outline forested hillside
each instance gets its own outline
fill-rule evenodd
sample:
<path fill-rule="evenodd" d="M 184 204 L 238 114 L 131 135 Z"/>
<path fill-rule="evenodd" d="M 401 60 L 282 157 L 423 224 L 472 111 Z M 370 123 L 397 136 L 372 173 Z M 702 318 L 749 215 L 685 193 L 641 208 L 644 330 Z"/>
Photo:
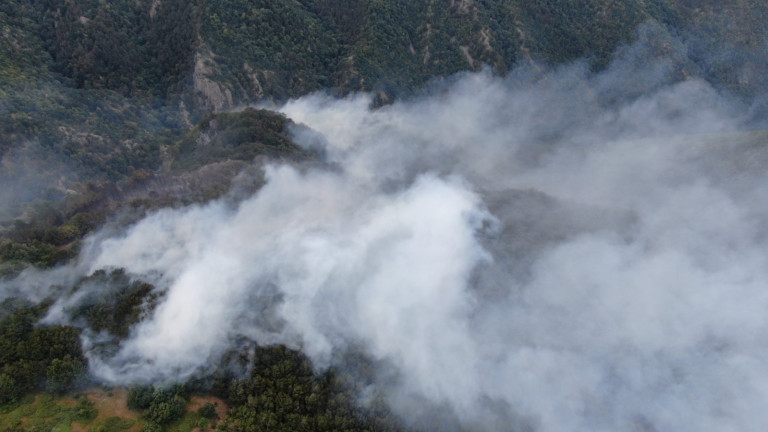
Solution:
<path fill-rule="evenodd" d="M 649 55 L 671 61 L 681 78 L 699 76 L 722 88 L 748 97 L 766 88 L 763 47 L 768 6 L 760 2 L 703 2 L 641 1 L 613 2 L 602 0 L 525 2 L 519 1 L 432 0 L 423 2 L 354 0 L 300 1 L 212 0 L 33 1 L 9 0 L 0 5 L 2 29 L 0 48 L 0 149 L 4 166 L 0 177 L 5 183 L 0 202 L 27 202 L 40 195 L 57 201 L 69 186 L 85 180 L 122 181 L 138 170 L 156 170 L 169 161 L 165 150 L 207 113 L 265 100 L 278 101 L 321 90 L 339 94 L 362 90 L 374 92 L 380 105 L 421 88 L 427 81 L 461 71 L 489 67 L 501 75 L 520 64 L 557 65 L 584 58 L 597 70 L 606 65 L 616 47 L 633 41 L 641 24 L 651 27 L 657 44 Z M 3 207 L 6 218 L 20 215 Z"/>
<path fill-rule="evenodd" d="M 721 52 L 738 50 L 741 57 L 757 50 L 765 32 L 766 6 L 759 2 L 688 2 L 644 1 L 610 2 L 602 0 L 525 2 L 518 1 L 432 0 L 423 2 L 350 0 L 262 1 L 234 0 L 182 2 L 178 0 L 97 2 L 85 1 L 58 2 L 9 0 L 2 5 L 3 37 L 3 83 L 51 76 L 66 86 L 81 89 L 108 89 L 124 95 L 178 102 L 179 96 L 208 95 L 206 101 L 219 108 L 262 98 L 283 99 L 326 88 L 342 93 L 358 90 L 381 91 L 391 96 L 420 85 L 429 78 L 488 65 L 500 73 L 524 62 L 558 64 L 586 57 L 598 68 L 605 65 L 617 45 L 631 41 L 639 24 L 650 21 L 662 24 L 669 33 L 698 42 L 689 47 L 690 60 L 712 78 L 732 85 L 723 69 L 741 67 L 746 59 L 714 60 Z M 754 84 L 755 77 L 742 77 L 741 85 Z"/>
<path fill-rule="evenodd" d="M 311 305 L 349 301 L 335 290 L 329 301 L 279 291 L 276 281 L 304 275 L 301 263 L 327 243 L 340 250 L 358 244 L 358 238 L 344 237 L 337 244 L 316 234 L 325 229 L 344 233 L 349 220 L 327 228 L 324 217 L 333 218 L 334 205 L 347 206 L 342 213 L 376 212 L 424 166 L 437 177 L 453 172 L 445 165 L 476 165 L 459 174 L 473 181 L 493 173 L 500 161 L 552 162 L 540 156 L 561 142 L 582 145 L 607 138 L 592 131 L 614 121 L 619 125 L 604 136 L 638 140 L 648 117 L 653 134 L 678 133 L 665 122 L 685 124 L 687 106 L 698 102 L 718 115 L 691 117 L 719 126 L 721 111 L 739 110 L 739 128 L 755 129 L 768 113 L 768 3 L 759 1 L 579 0 L 1 0 L 0 5 L 0 430 L 207 431 L 301 430 L 305 431 L 496 430 L 492 425 L 532 431 L 538 420 L 513 411 L 501 397 L 482 396 L 489 424 L 475 418 L 460 424 L 439 379 L 426 385 L 434 398 L 400 393 L 400 411 L 419 411 L 411 423 L 395 416 L 381 394 L 408 377 L 399 375 L 397 360 L 383 365 L 370 353 L 400 345 L 398 340 L 376 346 L 357 334 L 335 333 L 326 344 L 342 343 L 346 352 L 333 351 L 322 366 L 314 365 L 299 344 L 280 345 L 281 338 L 295 338 L 276 306 L 292 295 Z M 80 253 L 99 256 L 98 241 L 111 235 L 131 236 L 124 228 L 151 215 L 170 219 L 189 208 L 190 228 L 171 222 L 147 237 L 176 236 L 168 250 L 132 244 L 124 254 L 146 247 L 141 258 L 177 262 L 220 244 L 235 245 L 254 255 L 248 266 L 286 259 L 290 263 L 265 270 L 259 293 L 247 298 L 248 312 L 230 318 L 235 329 L 258 312 L 260 321 L 241 333 L 221 335 L 231 346 L 214 359 L 179 382 L 138 377 L 131 387 L 94 389 L 103 383 L 89 370 L 115 358 L 168 295 L 178 267 L 136 274 L 115 265 L 91 268 Z M 463 275 L 463 280 L 485 286 L 488 296 L 514 272 L 521 282 L 529 277 L 535 256 L 572 235 L 634 225 L 640 216 L 624 207 L 608 211 L 592 203 L 580 207 L 536 190 L 517 190 L 489 181 L 472 190 L 509 220 L 482 220 L 476 229 L 495 258 L 515 262 L 497 273 Z M 442 92 L 466 70 L 497 79 L 520 71 L 520 82 L 540 91 L 520 105 L 488 105 L 530 122 L 513 130 L 479 105 L 431 121 L 450 132 L 434 134 L 446 143 L 457 137 L 482 150 L 433 149 L 408 121 L 435 107 L 425 102 L 398 119 L 385 108 Z M 405 124 L 411 158 L 401 157 L 399 143 L 387 142 L 344 167 L 343 148 L 304 140 L 324 139 L 292 116 L 267 109 L 316 92 L 335 98 L 362 92 L 365 108 L 385 113 L 356 122 L 341 108 L 330 130 L 371 127 L 371 135 L 352 136 L 360 142 L 374 142 Z M 707 178 L 696 186 L 723 183 L 738 201 L 752 195 L 751 180 L 761 176 L 766 133 L 714 127 L 693 129 L 692 135 L 727 132 L 740 151 L 712 144 L 722 136 L 701 140 L 719 155 L 709 158 L 694 152 L 673 154 L 685 163 L 706 165 Z M 275 241 L 263 256 L 242 245 L 250 240 L 194 223 L 195 212 L 208 212 L 232 225 L 253 218 L 270 226 L 258 235 Z M 311 221 L 295 219 L 278 202 L 256 216 L 238 214 L 271 176 L 290 185 L 264 199 L 289 195 L 295 207 L 312 209 Z M 320 175 L 308 180 L 298 175 L 319 166 L 342 177 L 371 170 L 365 184 L 338 197 L 323 187 L 340 185 Z M 500 155 L 482 145 L 503 135 L 542 146 Z M 370 261 L 381 259 L 379 252 L 410 236 L 394 228 L 392 238 L 376 239 L 372 230 Z M 451 127 L 484 111 L 491 137 Z M 331 280 L 356 258 L 352 253 L 313 281 Z M 568 95 L 562 98 L 534 100 L 548 81 Z M 287 247 L 304 238 L 276 236 L 282 223 L 310 239 L 295 250 Z M 367 188 L 386 191 L 375 200 L 346 203 Z M 118 373 L 132 374 L 144 360 L 130 357 Z M 683 101 L 656 117 L 658 99 Z M 663 79 L 646 78 L 647 64 L 662 65 Z M 199 232 L 206 238 L 187 250 L 182 240 Z M 328 327 L 346 327 L 348 316 L 330 316 Z M 656 430 L 637 415 L 630 426 L 638 430 Z M 226 292 L 244 275 L 238 274 L 214 289 Z M 304 196 L 296 191 L 314 180 L 317 194 Z M 350 285 L 363 286 L 364 275 L 350 271 Z M 239 260 L 224 253 L 222 274 Z M 414 193 L 393 199 L 401 210 Z M 418 323 L 418 308 L 408 304 L 409 318 Z M 261 169 L 272 161 L 288 171 Z M 673 89 L 659 97 L 654 91 L 668 84 Z M 432 372 L 429 362 L 416 358 L 418 366 Z M 730 157 L 736 161 L 724 168 L 717 164 Z M 366 293 L 354 298 L 385 300 Z M 622 231 L 617 244 L 633 237 Z M 574 142 L 565 138 L 576 124 Z M 327 196 L 331 204 L 311 205 Z M 124 383 L 112 370 L 111 382 Z"/>

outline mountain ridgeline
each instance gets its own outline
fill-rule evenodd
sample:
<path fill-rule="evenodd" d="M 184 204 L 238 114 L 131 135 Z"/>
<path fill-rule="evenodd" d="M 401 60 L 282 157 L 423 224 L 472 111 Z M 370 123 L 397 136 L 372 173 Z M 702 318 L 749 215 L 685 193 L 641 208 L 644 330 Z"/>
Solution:
<path fill-rule="evenodd" d="M 605 0 L 548 0 L 543 2 L 456 0 L 405 1 L 345 0 L 264 1 L 260 0 L 198 0 L 36 1 L 9 0 L 0 7 L 0 19 L 4 21 L 2 83 L 26 81 L 49 73 L 65 85 L 80 89 L 109 89 L 125 96 L 150 97 L 170 101 L 196 96 L 210 108 L 222 109 L 264 98 L 282 100 L 325 88 L 342 94 L 359 90 L 379 92 L 385 98 L 422 86 L 426 80 L 486 65 L 501 73 L 525 62 L 558 64 L 586 57 L 598 69 L 608 62 L 617 45 L 631 41 L 638 25 L 651 21 L 660 24 L 673 36 L 697 41 L 688 48 L 689 61 L 709 77 L 730 86 L 750 87 L 757 78 L 745 76 L 730 83 L 726 69 L 742 67 L 746 59 L 713 60 L 727 48 L 739 48 L 742 57 L 756 50 L 765 36 L 766 6 L 760 2 L 677 2 L 662 0 L 613 2 Z"/>

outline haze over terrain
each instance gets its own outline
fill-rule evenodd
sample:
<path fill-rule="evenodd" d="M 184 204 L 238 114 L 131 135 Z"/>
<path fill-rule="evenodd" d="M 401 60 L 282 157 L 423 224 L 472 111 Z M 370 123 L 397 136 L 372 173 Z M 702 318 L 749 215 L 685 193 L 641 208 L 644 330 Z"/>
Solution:
<path fill-rule="evenodd" d="M 167 385 L 244 372 L 232 353 L 255 357 L 254 346 L 284 345 L 309 357 L 314 372 L 339 371 L 355 379 L 354 405 L 387 408 L 402 429 L 580 431 L 763 430 L 767 396 L 768 227 L 765 68 L 768 63 L 766 34 L 749 31 L 763 5 L 682 5 L 586 2 L 570 9 L 550 1 L 543 12 L 505 3 L 423 4 L 425 21 L 411 24 L 431 36 L 438 23 L 454 33 L 442 47 L 468 62 L 442 70 L 429 38 L 411 38 L 418 66 L 383 61 L 367 50 L 384 50 L 376 6 L 416 17 L 397 2 L 299 2 L 252 11 L 242 26 L 278 10 L 308 19 L 307 37 L 361 63 L 358 69 L 340 61 L 325 78 L 310 81 L 301 67 L 266 84 L 256 73 L 261 95 L 241 87 L 222 69 L 217 82 L 198 68 L 238 58 L 223 51 L 244 49 L 235 26 L 226 27 L 232 40 L 199 38 L 220 24 L 211 8 L 234 12 L 240 2 L 191 3 L 187 12 L 199 18 L 192 84 L 180 78 L 162 98 L 147 81 L 115 85 L 105 82 L 42 84 L 99 101 L 92 113 L 155 137 L 143 154 L 142 137 L 124 129 L 127 167 L 81 171 L 86 159 L 45 153 L 61 142 L 33 129 L 3 152 L 3 175 L 15 181 L 8 203 L 29 192 L 29 209 L 6 204 L 2 214 L 16 220 L 5 225 L 0 300 L 19 298 L 46 305 L 40 326 L 77 326 L 90 380 L 110 386 Z M 553 48 L 558 32 L 540 28 L 555 11 L 570 11 L 554 28 L 564 32 L 591 7 L 598 8 L 620 36 L 609 38 L 611 26 L 580 49 Z M 99 326 L 88 308 L 122 291 L 141 294 L 128 320 Z M 485 48 L 460 43 L 488 33 L 495 25 L 516 31 L 511 58 L 498 48 L 500 29 Z M 67 161 L 58 188 L 25 169 L 26 160 L 43 165 Z M 91 147 L 116 150 L 97 134 L 83 136 L 81 156 Z M 305 52 L 283 44 L 278 63 Z M 334 7 L 367 18 L 359 29 Z M 363 64 L 392 67 L 398 73 L 366 71 Z M 126 118 L 104 113 L 122 102 Z M 329 41 L 314 36 L 333 23 Z M 49 225 L 50 242 L 33 230 Z M 501 25 L 513 16 L 520 16 L 517 28 Z M 39 210 L 44 189 L 51 210 Z M 739 21 L 743 35 L 723 25 Z M 577 44 L 576 32 L 561 37 Z"/>

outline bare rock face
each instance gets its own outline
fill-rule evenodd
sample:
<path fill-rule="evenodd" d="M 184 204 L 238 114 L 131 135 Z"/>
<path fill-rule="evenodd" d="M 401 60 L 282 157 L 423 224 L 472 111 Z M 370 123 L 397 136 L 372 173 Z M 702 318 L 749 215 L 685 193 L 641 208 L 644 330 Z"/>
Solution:
<path fill-rule="evenodd" d="M 153 19 L 156 17 L 157 9 L 161 4 L 161 0 L 152 0 L 149 13 L 150 17 Z"/>
<path fill-rule="evenodd" d="M 210 78 L 216 67 L 211 51 L 203 50 L 197 54 L 193 74 L 193 89 L 203 104 L 208 106 L 217 111 L 229 109 L 234 106 L 231 90 Z"/>
<path fill-rule="evenodd" d="M 256 99 L 262 99 L 265 93 L 262 85 L 258 78 L 257 72 L 246 62 L 242 66 L 250 80 L 251 87 L 253 88 L 253 92 L 252 96 Z M 262 71 L 266 76 L 267 72 Z"/>

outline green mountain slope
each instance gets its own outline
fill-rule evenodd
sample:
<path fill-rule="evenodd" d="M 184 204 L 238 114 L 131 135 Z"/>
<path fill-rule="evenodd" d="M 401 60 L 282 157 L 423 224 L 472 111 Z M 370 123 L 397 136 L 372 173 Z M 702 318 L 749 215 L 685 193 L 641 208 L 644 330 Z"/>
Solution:
<path fill-rule="evenodd" d="M 187 99 L 187 108 L 222 108 L 263 98 L 284 99 L 320 89 L 332 89 L 341 93 L 358 90 L 381 91 L 390 96 L 423 84 L 427 79 L 488 65 L 500 73 L 524 62 L 559 64 L 588 56 L 596 68 L 606 64 L 617 45 L 632 40 L 638 25 L 649 20 L 661 23 L 667 31 L 684 39 L 696 39 L 687 52 L 707 77 L 725 84 L 749 86 L 762 79 L 755 73 L 744 72 L 738 80 L 728 74 L 759 55 L 766 32 L 764 25 L 768 6 L 760 2 L 675 2 L 666 0 L 613 2 L 605 0 L 547 0 L 542 2 L 458 0 L 434 0 L 415 2 L 400 0 L 306 0 L 300 1 L 224 0 L 148 0 L 37 2 L 33 5 L 17 0 L 8 0 L 0 10 L 4 39 L 0 77 L 4 84 L 35 75 L 55 73 L 70 87 L 113 90 L 123 95 L 146 97 L 178 102 L 179 95 L 198 96 L 196 104 Z M 724 51 L 741 53 L 724 59 L 720 54 Z"/>
<path fill-rule="evenodd" d="M 0 234 L 24 242 L 11 222 L 18 218 L 35 227 L 38 219 L 47 221 L 50 207 L 59 209 L 58 227 L 87 207 L 90 221 L 122 198 L 146 199 L 136 188 L 150 172 L 153 191 L 173 201 L 196 180 L 178 177 L 180 167 L 191 171 L 185 175 L 198 180 L 202 167 L 215 162 L 215 173 L 229 173 L 202 190 L 225 190 L 234 162 L 260 154 L 294 157 L 290 145 L 264 146 L 262 141 L 237 148 L 241 155 L 228 162 L 227 147 L 190 147 L 190 140 L 210 125 L 194 126 L 209 113 L 263 100 L 279 101 L 322 89 L 340 94 L 361 90 L 375 92 L 379 104 L 421 88 L 428 80 L 487 66 L 501 74 L 520 64 L 555 65 L 585 57 L 596 70 L 607 64 L 617 46 L 632 41 L 644 22 L 654 35 L 647 56 L 670 61 L 679 78 L 698 76 L 741 95 L 761 94 L 768 86 L 768 79 L 762 72 L 768 65 L 764 49 L 768 5 L 758 1 L 676 2 L 665 0 L 632 0 L 620 3 L 603 0 L 548 0 L 534 3 L 517 0 L 432 0 L 417 2 L 402 0 L 197 0 L 39 1 L 7 0 L 0 5 L 0 177 Z M 212 129 L 222 140 L 238 134 L 250 137 L 278 137 L 273 124 L 241 114 L 227 120 L 235 129 Z M 56 241 L 42 253 L 26 254 L 32 262 L 47 263 L 60 254 L 54 249 L 71 243 L 69 234 Z M 157 184 L 174 184 L 172 192 L 157 192 Z M 177 174 L 162 174 L 167 167 L 175 167 Z"/>

